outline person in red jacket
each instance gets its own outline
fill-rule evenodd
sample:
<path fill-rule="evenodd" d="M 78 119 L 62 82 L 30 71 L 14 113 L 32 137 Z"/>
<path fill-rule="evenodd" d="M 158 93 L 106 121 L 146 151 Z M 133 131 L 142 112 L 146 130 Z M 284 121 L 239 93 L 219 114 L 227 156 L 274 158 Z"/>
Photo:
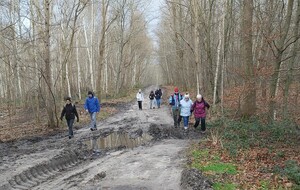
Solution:
<path fill-rule="evenodd" d="M 194 102 L 194 103 L 191 108 L 191 112 L 194 112 L 195 121 L 194 128 L 197 128 L 201 120 L 201 132 L 204 133 L 205 133 L 206 129 L 205 119 L 206 117 L 206 108 L 209 109 L 210 105 L 203 99 L 202 95 L 198 94 L 196 98 L 198 99 Z"/>

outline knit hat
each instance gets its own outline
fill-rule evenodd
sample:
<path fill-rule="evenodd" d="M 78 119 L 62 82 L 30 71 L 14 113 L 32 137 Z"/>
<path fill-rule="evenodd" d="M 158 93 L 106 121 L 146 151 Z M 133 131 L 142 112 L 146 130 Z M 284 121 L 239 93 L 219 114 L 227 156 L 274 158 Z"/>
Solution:
<path fill-rule="evenodd" d="M 92 91 L 88 91 L 88 95 L 93 95 L 93 92 Z"/>
<path fill-rule="evenodd" d="M 71 101 L 71 97 L 66 97 L 66 102 L 67 100 Z"/>
<path fill-rule="evenodd" d="M 185 98 L 189 99 L 187 98 L 189 98 L 189 94 L 187 92 L 184 97 Z"/>
<path fill-rule="evenodd" d="M 178 87 L 175 87 L 174 90 L 174 92 L 177 92 L 175 93 L 179 92 Z"/>
<path fill-rule="evenodd" d="M 197 99 L 201 99 L 202 97 L 201 93 L 200 95 L 199 93 L 196 97 Z"/>

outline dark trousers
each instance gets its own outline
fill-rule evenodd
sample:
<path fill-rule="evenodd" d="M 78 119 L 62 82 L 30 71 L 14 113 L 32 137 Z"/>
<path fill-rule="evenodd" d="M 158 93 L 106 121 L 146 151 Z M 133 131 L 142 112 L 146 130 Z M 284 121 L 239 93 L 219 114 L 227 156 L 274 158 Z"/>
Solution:
<path fill-rule="evenodd" d="M 177 109 L 173 108 L 172 111 L 173 116 L 174 124 L 175 127 L 179 126 L 182 118 L 180 115 L 180 109 Z"/>
<path fill-rule="evenodd" d="M 70 137 L 73 136 L 73 127 L 74 119 L 69 119 L 71 120 L 67 120 L 68 130 L 69 128 L 69 135 Z"/>
<path fill-rule="evenodd" d="M 206 130 L 205 117 L 203 118 L 195 118 L 195 122 L 196 121 L 194 125 L 195 128 L 198 127 L 198 126 L 201 120 L 201 130 L 204 131 Z"/>
<path fill-rule="evenodd" d="M 161 99 L 156 99 L 156 103 L 158 108 L 160 108 L 161 103 Z"/>
<path fill-rule="evenodd" d="M 142 109 L 142 101 L 138 101 L 138 106 L 141 111 Z"/>

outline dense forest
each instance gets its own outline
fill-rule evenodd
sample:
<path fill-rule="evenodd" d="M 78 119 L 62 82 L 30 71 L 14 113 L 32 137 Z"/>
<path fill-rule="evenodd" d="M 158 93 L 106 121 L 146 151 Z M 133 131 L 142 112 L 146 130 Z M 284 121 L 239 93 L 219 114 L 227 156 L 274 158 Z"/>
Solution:
<path fill-rule="evenodd" d="M 8 109 L 10 114 L 14 114 L 17 107 L 29 108 L 38 116 L 41 109 L 46 107 L 50 126 L 56 126 L 57 107 L 66 95 L 81 100 L 88 90 L 94 90 L 100 97 L 113 96 L 120 96 L 130 89 L 151 84 L 166 84 L 178 86 L 185 90 L 192 89 L 211 98 L 213 105 L 223 112 L 227 105 L 234 107 L 237 116 L 250 117 L 259 114 L 267 121 L 286 119 L 298 120 L 299 84 L 299 32 L 300 4 L 299 0 L 272 1 L 268 0 L 223 0 L 219 1 L 211 0 L 200 1 L 194 0 L 172 0 L 162 1 L 160 7 L 160 20 L 155 29 L 148 29 L 152 19 L 147 11 L 153 2 L 142 0 L 77 0 L 71 1 L 49 0 L 5 0 L 0 3 L 1 14 L 0 31 L 1 46 L 0 65 L 0 104 Z M 154 30 L 156 37 L 150 36 L 150 30 Z"/>

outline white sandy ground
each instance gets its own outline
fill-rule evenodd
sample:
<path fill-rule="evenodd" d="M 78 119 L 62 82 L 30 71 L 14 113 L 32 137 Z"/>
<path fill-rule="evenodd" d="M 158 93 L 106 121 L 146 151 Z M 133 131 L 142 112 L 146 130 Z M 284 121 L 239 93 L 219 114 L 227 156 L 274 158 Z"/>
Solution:
<path fill-rule="evenodd" d="M 119 189 L 117 190 L 134 189 L 173 190 L 180 189 L 180 183 L 181 173 L 185 164 L 185 150 L 188 145 L 188 140 L 168 139 L 167 140 L 157 141 L 152 144 L 131 149 L 125 149 L 117 151 L 111 151 L 102 157 L 80 162 L 51 176 L 47 180 L 40 183 L 29 189 L 99 189 Z M 16 175 L 33 166 L 46 161 L 61 153 L 69 143 L 75 142 L 79 139 L 92 135 L 88 128 L 85 128 L 80 130 L 76 131 L 74 139 L 69 140 L 65 137 L 50 138 L 31 145 L 26 145 L 26 150 L 30 151 L 31 148 L 37 150 L 32 153 L 21 155 L 16 155 L 13 159 L 7 155 L 3 163 L 0 163 L 0 189 L 5 184 Z M 173 123 L 168 107 L 165 103 L 161 109 L 149 109 L 149 102 L 148 97 L 150 88 L 144 93 L 145 99 L 142 112 L 138 110 L 137 103 L 132 104 L 127 110 L 121 110 L 118 114 L 98 123 L 98 128 L 113 128 L 117 130 L 120 127 L 128 125 L 134 130 L 140 128 L 146 131 L 151 123 L 172 125 Z M 107 175 L 103 178 L 94 177 L 103 171 Z"/>

